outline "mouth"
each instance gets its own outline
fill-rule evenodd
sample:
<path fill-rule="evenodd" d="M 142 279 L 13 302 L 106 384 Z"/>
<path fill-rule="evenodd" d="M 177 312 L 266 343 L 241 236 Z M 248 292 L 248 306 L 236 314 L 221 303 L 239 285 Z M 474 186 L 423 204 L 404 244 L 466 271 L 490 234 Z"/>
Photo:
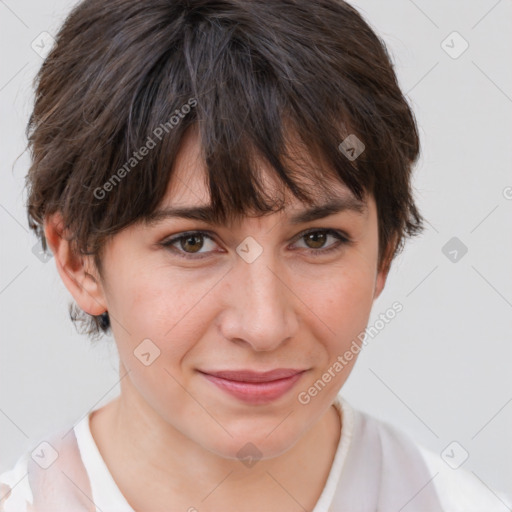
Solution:
<path fill-rule="evenodd" d="M 296 369 L 287 369 L 281 368 L 263 372 L 256 372 L 248 370 L 230 370 L 199 372 L 205 379 L 214 384 L 223 391 L 238 399 L 250 404 L 264 404 L 276 400 L 284 395 L 292 389 L 306 370 Z"/>

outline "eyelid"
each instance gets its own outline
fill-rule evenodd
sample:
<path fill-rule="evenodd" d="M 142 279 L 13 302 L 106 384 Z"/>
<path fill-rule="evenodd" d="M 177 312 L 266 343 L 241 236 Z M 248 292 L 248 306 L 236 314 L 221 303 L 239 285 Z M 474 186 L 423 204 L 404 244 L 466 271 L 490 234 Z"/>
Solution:
<path fill-rule="evenodd" d="M 310 233 L 317 232 L 323 232 L 328 234 L 332 234 L 334 236 L 338 236 L 344 238 L 348 242 L 352 240 L 347 233 L 342 230 L 338 229 L 330 228 L 324 228 L 312 227 L 314 228 L 309 228 L 301 232 L 295 236 L 294 241 L 299 239 Z"/>
<path fill-rule="evenodd" d="M 207 256 L 213 252 L 220 252 L 218 251 L 210 251 L 206 253 L 187 253 L 179 250 L 172 246 L 184 238 L 194 235 L 201 235 L 212 240 L 218 245 L 216 238 L 216 234 L 212 232 L 207 230 L 198 229 L 196 230 L 191 230 L 180 232 L 165 239 L 159 244 L 168 249 L 174 253 L 185 258 L 192 259 L 200 259 Z"/>
<path fill-rule="evenodd" d="M 332 251 L 338 250 L 343 246 L 351 245 L 353 241 L 349 235 L 345 231 L 332 228 L 312 227 L 305 230 L 297 234 L 292 240 L 292 244 L 299 240 L 310 233 L 321 232 L 336 238 L 338 242 L 326 248 L 313 249 L 307 248 L 296 248 L 291 250 L 305 250 L 309 255 L 318 256 L 324 255 Z M 176 242 L 188 236 L 197 235 L 201 235 L 212 240 L 216 243 L 217 235 L 211 231 L 198 229 L 181 232 L 164 240 L 159 244 L 172 251 L 180 257 L 187 259 L 197 260 L 208 257 L 212 253 L 220 251 L 208 251 L 205 253 L 187 253 L 172 247 Z"/>
<path fill-rule="evenodd" d="M 331 228 L 310 228 L 298 234 L 295 238 L 293 242 L 294 243 L 310 233 L 321 232 L 332 236 L 337 239 L 337 243 L 331 245 L 326 248 L 314 249 L 307 248 L 291 249 L 294 250 L 305 250 L 310 255 L 314 257 L 318 256 L 319 257 L 341 250 L 344 248 L 353 244 L 353 240 L 347 233 L 342 230 Z"/>

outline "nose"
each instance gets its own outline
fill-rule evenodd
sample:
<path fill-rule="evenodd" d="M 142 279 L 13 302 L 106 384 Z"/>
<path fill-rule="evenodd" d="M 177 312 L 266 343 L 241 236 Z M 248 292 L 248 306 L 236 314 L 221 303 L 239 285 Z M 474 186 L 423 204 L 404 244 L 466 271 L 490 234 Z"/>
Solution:
<path fill-rule="evenodd" d="M 242 258 L 238 258 L 233 269 L 228 275 L 228 280 L 224 285 L 223 293 L 226 295 L 223 301 L 225 308 L 221 316 L 221 329 L 223 336 L 227 339 L 237 343 L 244 343 L 250 345 L 254 351 L 270 351 L 275 350 L 296 334 L 298 323 L 295 308 L 296 299 L 291 291 L 287 272 L 279 264 L 278 259 L 273 256 L 272 251 L 268 249 L 263 251 L 257 259 L 249 263 Z"/>

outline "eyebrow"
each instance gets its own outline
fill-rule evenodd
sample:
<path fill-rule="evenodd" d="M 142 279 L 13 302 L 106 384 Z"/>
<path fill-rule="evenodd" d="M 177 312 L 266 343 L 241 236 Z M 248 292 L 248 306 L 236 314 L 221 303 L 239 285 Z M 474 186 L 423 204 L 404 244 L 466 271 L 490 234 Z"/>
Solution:
<path fill-rule="evenodd" d="M 368 208 L 366 203 L 352 196 L 334 198 L 323 204 L 314 206 L 308 209 L 302 210 L 289 218 L 290 224 L 297 224 L 306 223 L 345 211 L 355 212 L 361 215 L 365 214 Z M 212 225 L 216 224 L 214 211 L 210 205 L 205 206 L 183 207 L 179 207 L 158 209 L 145 218 L 146 224 L 153 225 L 170 218 L 180 218 L 201 221 Z"/>

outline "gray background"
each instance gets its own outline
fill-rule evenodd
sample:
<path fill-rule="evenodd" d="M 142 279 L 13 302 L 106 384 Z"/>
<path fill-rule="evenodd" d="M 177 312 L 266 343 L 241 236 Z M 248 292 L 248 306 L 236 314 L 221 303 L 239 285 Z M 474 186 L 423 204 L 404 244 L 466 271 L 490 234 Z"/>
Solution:
<path fill-rule="evenodd" d="M 369 342 L 344 389 L 344 396 L 355 406 L 403 429 L 422 445 L 440 453 L 454 440 L 470 454 L 462 467 L 475 473 L 488 487 L 512 493 L 512 391 L 510 367 L 512 360 L 512 171 L 512 67 L 510 61 L 512 42 L 512 0 L 443 1 L 439 0 L 360 0 L 352 2 L 388 44 L 401 85 L 417 116 L 422 142 L 422 156 L 416 168 L 414 185 L 418 204 L 428 222 L 424 235 L 409 242 L 403 254 L 394 262 L 386 288 L 375 304 L 370 324 L 397 299 L 405 309 Z M 43 60 L 30 45 L 42 47 L 41 32 L 55 33 L 74 2 L 67 0 L 0 1 L 1 38 L 0 113 L 1 124 L 0 221 L 1 225 L 0 280 L 1 341 L 0 374 L 0 471 L 5 470 L 43 434 L 68 422 L 75 423 L 90 411 L 119 394 L 116 351 L 112 339 L 92 347 L 86 338 L 77 334 L 67 315 L 69 296 L 56 271 L 54 260 L 42 262 L 31 251 L 37 239 L 29 232 L 24 207 L 24 176 L 28 167 L 24 131 L 32 100 L 31 80 Z M 443 252 L 443 247 L 455 236 L 469 251 L 452 262 Z M 451 34 L 455 30 L 470 44 L 467 50 L 458 56 L 464 42 Z"/>

